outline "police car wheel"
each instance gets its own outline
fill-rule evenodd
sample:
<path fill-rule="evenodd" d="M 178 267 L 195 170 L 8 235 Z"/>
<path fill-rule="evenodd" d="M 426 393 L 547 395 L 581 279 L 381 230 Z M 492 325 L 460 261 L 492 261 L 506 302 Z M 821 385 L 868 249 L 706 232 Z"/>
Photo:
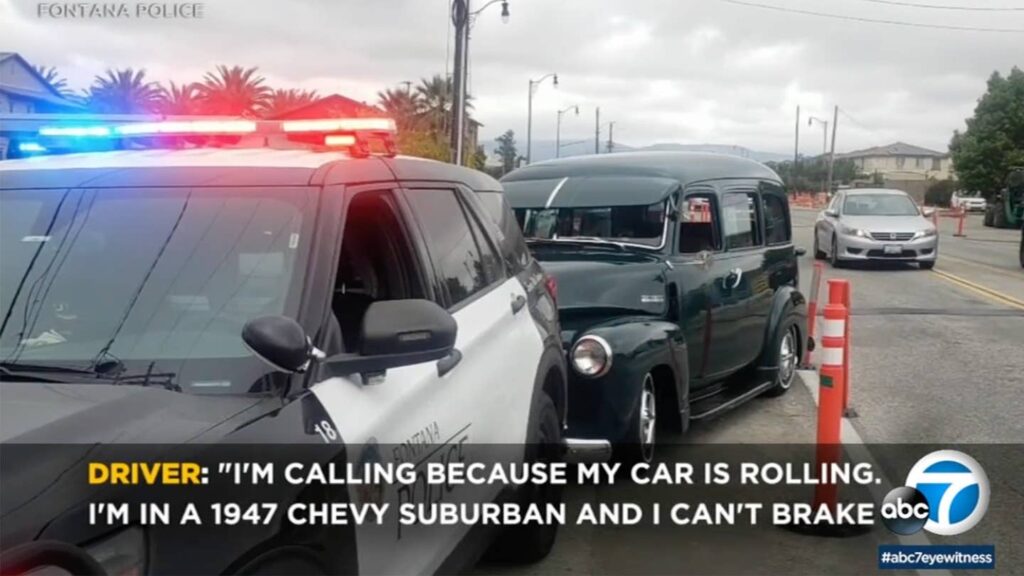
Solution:
<path fill-rule="evenodd" d="M 511 563 L 529 563 L 539 561 L 548 555 L 554 544 L 557 533 L 557 525 L 524 525 L 508 527 L 493 543 L 487 554 L 488 559 Z M 525 462 L 552 462 L 560 459 L 562 437 L 558 414 L 555 404 L 548 394 L 542 392 L 537 399 L 535 417 L 530 420 L 535 423 L 529 433 L 525 457 Z M 541 506 L 560 503 L 562 499 L 562 486 L 545 484 L 540 486 L 523 486 L 519 494 L 520 502 L 524 504 L 532 503 Z"/>

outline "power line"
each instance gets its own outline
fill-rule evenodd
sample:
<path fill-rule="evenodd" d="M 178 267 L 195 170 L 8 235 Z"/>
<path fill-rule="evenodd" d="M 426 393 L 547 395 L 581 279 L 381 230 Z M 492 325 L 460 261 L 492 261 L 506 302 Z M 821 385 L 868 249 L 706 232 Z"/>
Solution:
<path fill-rule="evenodd" d="M 866 2 L 905 7 L 944 10 L 969 11 L 998 12 L 1024 11 L 1024 7 L 988 7 L 966 6 L 943 5 L 905 2 L 894 0 L 860 0 Z"/>
<path fill-rule="evenodd" d="M 961 31 L 1001 33 L 1014 33 L 1019 34 L 1024 33 L 1024 29 L 991 28 L 922 23 L 841 15 L 811 11 L 737 0 L 719 0 L 725 3 L 789 13 L 793 13 L 838 20 L 851 21 L 919 28 L 937 29 Z"/>

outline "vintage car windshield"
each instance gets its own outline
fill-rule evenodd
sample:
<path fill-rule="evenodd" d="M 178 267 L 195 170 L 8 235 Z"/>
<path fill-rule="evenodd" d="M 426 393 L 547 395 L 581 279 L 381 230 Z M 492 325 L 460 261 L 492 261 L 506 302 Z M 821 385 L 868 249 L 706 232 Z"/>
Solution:
<path fill-rule="evenodd" d="M 245 392 L 267 369 L 245 346 L 240 336 L 243 325 L 253 317 L 296 313 L 315 206 L 315 193 L 306 189 L 216 188 L 4 190 L 0 195 L 0 282 L 0 358 L 5 365 L 89 369 L 101 361 L 119 363 L 121 373 L 151 370 L 179 375 L 182 389 L 201 388 L 203 392 Z"/>
<path fill-rule="evenodd" d="M 631 205 L 604 207 L 516 209 L 516 216 L 527 238 L 552 240 L 605 241 L 654 247 L 661 246 L 665 228 L 666 202 L 659 202 L 651 205 Z"/>
<path fill-rule="evenodd" d="M 842 213 L 851 216 L 913 216 L 919 214 L 917 207 L 908 196 L 894 194 L 859 194 L 846 197 Z"/>

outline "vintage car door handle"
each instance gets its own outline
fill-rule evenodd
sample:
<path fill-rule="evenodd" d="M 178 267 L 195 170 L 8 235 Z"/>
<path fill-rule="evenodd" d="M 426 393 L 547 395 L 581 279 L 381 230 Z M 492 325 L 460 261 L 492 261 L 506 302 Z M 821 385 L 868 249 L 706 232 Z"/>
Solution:
<path fill-rule="evenodd" d="M 731 270 L 727 276 L 723 280 L 723 284 L 726 289 L 734 289 L 740 285 L 741 281 L 743 272 L 741 268 L 736 268 Z"/>
<path fill-rule="evenodd" d="M 527 302 L 526 296 L 518 295 L 513 295 L 511 303 L 511 307 L 513 314 L 516 314 L 524 308 Z"/>
<path fill-rule="evenodd" d="M 451 353 L 437 362 L 438 377 L 442 377 L 456 367 L 462 361 L 462 353 L 457 349 L 452 349 Z"/>

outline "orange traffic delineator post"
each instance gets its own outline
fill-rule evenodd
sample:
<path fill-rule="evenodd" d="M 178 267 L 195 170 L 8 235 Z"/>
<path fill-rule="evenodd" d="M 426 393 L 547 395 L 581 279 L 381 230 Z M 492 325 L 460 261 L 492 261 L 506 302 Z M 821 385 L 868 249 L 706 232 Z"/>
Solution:
<path fill-rule="evenodd" d="M 953 215 L 958 218 L 957 232 L 953 235 L 956 237 L 965 237 L 964 231 L 964 227 L 966 215 L 966 209 L 961 205 Z"/>
<path fill-rule="evenodd" d="M 821 337 L 821 350 L 815 459 L 815 470 L 834 469 L 843 463 L 842 435 L 843 402 L 845 385 L 845 366 L 847 362 L 846 334 L 849 321 L 849 309 L 841 303 L 829 303 L 824 308 Z M 872 525 L 825 522 L 821 524 L 789 524 L 786 529 L 806 535 L 830 537 L 855 537 L 871 531 Z M 839 508 L 839 486 L 833 482 L 834 478 L 826 477 L 814 486 L 813 509 L 819 512 L 824 506 L 835 513 Z"/>
<path fill-rule="evenodd" d="M 808 341 L 813 340 L 816 333 L 818 303 L 821 280 L 824 268 L 824 264 L 817 260 L 814 264 L 807 310 L 808 317 L 807 334 Z M 802 367 L 807 368 L 811 367 L 810 358 L 811 350 L 811 346 L 807 345 L 805 348 L 802 360 Z"/>
<path fill-rule="evenodd" d="M 851 387 L 850 371 L 851 359 L 850 348 L 851 344 L 850 329 L 850 322 L 846 321 L 845 325 L 844 340 L 844 359 L 843 368 L 844 372 L 843 409 L 843 415 L 849 417 L 857 415 L 849 406 L 849 395 Z M 848 315 L 852 308 L 851 285 L 847 279 L 831 279 L 828 281 L 829 295 L 828 303 L 833 304 L 842 304 L 846 309 Z"/>
<path fill-rule="evenodd" d="M 816 469 L 830 468 L 841 463 L 841 427 L 845 381 L 844 367 L 845 361 L 845 337 L 848 314 L 847 308 L 841 303 L 830 303 L 825 307 L 821 339 L 821 356 L 819 372 L 819 400 L 817 424 L 817 432 Z M 834 508 L 837 504 L 838 488 L 835 484 L 822 482 L 816 486 L 814 500 L 815 507 L 826 505 Z"/>

